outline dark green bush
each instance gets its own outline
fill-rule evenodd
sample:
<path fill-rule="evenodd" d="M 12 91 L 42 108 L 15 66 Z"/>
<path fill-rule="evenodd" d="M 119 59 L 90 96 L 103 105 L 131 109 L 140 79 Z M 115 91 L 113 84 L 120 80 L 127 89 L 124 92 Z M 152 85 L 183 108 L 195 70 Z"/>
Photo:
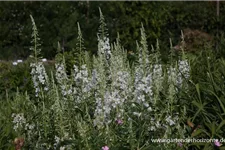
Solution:
<path fill-rule="evenodd" d="M 6 95 L 6 92 L 11 93 L 15 93 L 17 91 L 17 87 L 19 91 L 26 91 L 30 92 L 32 86 L 31 85 L 31 80 L 30 73 L 29 64 L 25 63 L 26 62 L 20 63 L 17 64 L 19 65 L 13 65 L 12 62 L 1 62 L 0 65 L 0 92 L 1 90 L 0 95 L 2 100 Z M 9 95 L 12 96 L 11 94 Z"/>

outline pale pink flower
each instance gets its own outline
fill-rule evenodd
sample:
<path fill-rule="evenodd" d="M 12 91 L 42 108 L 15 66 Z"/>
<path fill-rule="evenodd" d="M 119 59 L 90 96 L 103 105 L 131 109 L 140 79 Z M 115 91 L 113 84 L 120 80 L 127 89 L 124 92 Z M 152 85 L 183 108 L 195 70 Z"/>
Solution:
<path fill-rule="evenodd" d="M 180 142 L 176 144 L 180 147 L 181 147 L 184 145 Z"/>
<path fill-rule="evenodd" d="M 119 125 L 123 124 L 123 121 L 121 119 L 117 119 L 116 121 L 118 125 L 119 123 Z"/>
<path fill-rule="evenodd" d="M 108 146 L 104 146 L 103 148 L 102 146 L 102 150 L 109 150 L 109 147 Z"/>
<path fill-rule="evenodd" d="M 214 142 L 214 144 L 218 147 L 220 147 L 222 144 L 216 139 Z"/>

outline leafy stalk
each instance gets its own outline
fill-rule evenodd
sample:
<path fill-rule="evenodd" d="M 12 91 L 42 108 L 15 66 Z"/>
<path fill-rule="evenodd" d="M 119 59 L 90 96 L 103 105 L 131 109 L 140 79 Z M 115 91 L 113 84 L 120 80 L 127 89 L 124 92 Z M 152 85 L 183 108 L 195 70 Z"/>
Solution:
<path fill-rule="evenodd" d="M 41 55 L 41 50 L 40 45 L 41 47 L 40 40 L 36 24 L 35 23 L 34 19 L 31 14 L 30 16 L 32 23 L 32 28 L 33 32 L 32 33 L 32 37 L 31 35 L 32 39 L 31 44 L 33 44 L 33 46 L 31 46 L 30 50 L 32 51 L 32 55 L 31 53 L 30 57 L 34 58 L 36 63 L 37 63 L 39 59 L 41 59 L 40 53 Z"/>

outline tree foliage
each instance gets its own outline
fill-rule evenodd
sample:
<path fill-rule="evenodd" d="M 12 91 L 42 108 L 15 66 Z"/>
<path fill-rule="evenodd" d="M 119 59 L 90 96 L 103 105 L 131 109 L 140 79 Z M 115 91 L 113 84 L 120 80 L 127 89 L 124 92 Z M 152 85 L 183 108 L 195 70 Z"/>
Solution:
<path fill-rule="evenodd" d="M 127 50 L 135 51 L 136 43 L 131 41 L 140 40 L 139 34 L 141 25 L 141 22 L 146 30 L 146 38 L 149 45 L 155 45 L 157 39 L 159 39 L 160 45 L 166 45 L 160 49 L 164 52 L 167 51 L 166 47 L 169 47 L 169 38 L 171 38 L 173 43 L 177 43 L 179 39 L 180 31 L 187 28 L 202 30 L 213 35 L 221 34 L 224 30 L 224 16 L 222 15 L 225 11 L 225 2 L 220 2 L 220 15 L 218 18 L 216 11 L 216 2 L 212 1 L 192 2 L 185 1 L 175 2 L 153 2 L 139 1 L 97 2 L 83 1 L 77 2 L 73 1 L 55 2 L 37 2 L 29 1 L 23 2 L 19 1 L 17 2 L 0 2 L 0 59 L 12 59 L 25 58 L 30 55 L 29 49 L 31 45 L 31 39 L 30 34 L 32 27 L 29 16 L 32 15 L 35 19 L 36 25 L 39 31 L 39 35 L 42 41 L 42 55 L 48 58 L 52 58 L 55 56 L 57 47 L 59 42 L 63 51 L 72 51 L 72 49 L 76 49 L 76 44 L 78 32 L 77 21 L 81 25 L 82 33 L 85 43 L 86 50 L 92 53 L 97 53 L 97 47 L 96 32 L 98 31 L 99 19 L 99 8 L 100 8 L 105 17 L 105 21 L 107 25 L 110 40 L 115 41 L 117 36 L 117 32 L 119 32 L 122 44 Z"/>

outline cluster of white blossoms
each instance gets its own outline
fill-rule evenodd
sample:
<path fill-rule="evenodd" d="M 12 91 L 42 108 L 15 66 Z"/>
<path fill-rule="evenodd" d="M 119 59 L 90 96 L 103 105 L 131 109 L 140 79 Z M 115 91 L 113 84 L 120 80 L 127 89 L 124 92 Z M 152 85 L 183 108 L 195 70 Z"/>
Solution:
<path fill-rule="evenodd" d="M 145 73 L 144 72 L 140 67 L 135 70 L 134 91 L 134 95 L 135 99 L 138 104 L 141 104 L 147 108 L 147 112 L 152 112 L 151 116 L 152 116 L 151 122 L 149 128 L 150 131 L 155 131 L 160 128 L 165 127 L 171 126 L 175 125 L 178 121 L 178 115 L 171 112 L 172 116 L 166 116 L 164 121 L 162 122 L 161 117 L 157 117 L 157 114 L 155 114 L 155 111 L 158 111 L 154 104 L 156 104 L 151 100 L 153 100 L 155 95 L 160 94 L 157 92 L 160 92 L 163 88 L 162 84 L 165 82 L 162 67 L 163 66 L 159 64 L 155 64 L 152 68 L 152 72 L 143 74 Z M 167 81 L 169 86 L 168 91 L 168 100 L 169 98 L 168 104 L 169 102 L 168 109 L 165 105 L 165 109 L 171 110 L 170 105 L 174 105 L 177 101 L 174 100 L 174 96 L 176 92 L 176 85 L 178 84 L 178 80 L 179 74 L 177 69 L 170 66 L 167 71 L 168 77 L 168 81 Z M 181 67 L 179 71 L 183 74 L 185 74 L 184 76 L 187 80 L 189 77 L 189 69 L 185 69 L 185 67 Z M 145 114 L 142 112 L 138 112 L 134 111 L 132 115 L 139 117 Z M 186 66 L 187 68 L 188 64 L 186 63 L 180 63 Z"/>
<path fill-rule="evenodd" d="M 23 113 L 19 113 L 17 114 L 13 113 L 12 115 L 13 121 L 12 121 L 14 125 L 13 128 L 16 132 L 19 131 L 23 130 L 27 131 L 28 135 L 30 136 L 35 126 L 36 125 L 32 124 L 27 123 L 27 122 L 26 118 L 25 118 Z"/>
<path fill-rule="evenodd" d="M 178 65 L 177 67 L 169 66 L 171 67 L 167 68 L 167 73 L 168 81 L 167 81 L 169 86 L 167 92 L 168 90 L 167 101 L 167 105 L 165 109 L 169 111 L 166 112 L 169 113 L 165 116 L 165 120 L 163 120 L 163 127 L 167 128 L 166 129 L 165 135 L 166 137 L 172 134 L 172 130 L 170 129 L 174 128 L 176 130 L 181 130 L 178 128 L 180 127 L 176 125 L 179 124 L 179 113 L 174 111 L 177 108 L 175 108 L 178 101 L 175 95 L 183 85 L 184 79 L 188 79 L 190 76 L 189 72 L 190 70 L 189 64 L 188 64 L 187 60 L 180 61 L 179 59 L 177 66 Z M 177 126 L 174 126 L 175 125 Z"/>
<path fill-rule="evenodd" d="M 94 121 L 93 119 L 94 126 L 97 126 L 99 128 L 103 127 L 105 124 L 109 124 L 111 122 L 110 115 L 111 109 L 110 105 L 109 92 L 106 92 L 106 93 L 103 99 L 98 96 L 96 96 L 96 105 L 97 103 L 94 115 Z"/>
<path fill-rule="evenodd" d="M 178 115 L 173 116 L 175 117 L 168 116 L 166 117 L 166 121 L 169 126 L 171 126 L 177 124 L 177 123 L 179 119 Z"/>
<path fill-rule="evenodd" d="M 76 102 L 80 103 L 84 98 L 85 100 L 85 94 L 83 93 L 87 93 L 90 89 L 87 89 L 91 87 L 90 83 L 89 85 L 89 80 L 88 71 L 86 65 L 82 65 L 80 68 L 80 69 L 75 65 L 74 64 L 74 68 L 73 77 L 74 82 L 73 93 L 75 97 L 76 95 Z"/>
<path fill-rule="evenodd" d="M 47 74 L 45 70 L 45 68 L 42 62 L 37 62 L 39 63 L 31 63 L 30 66 L 32 69 L 31 71 L 32 79 L 34 86 L 36 95 L 34 96 L 38 97 L 42 87 L 46 92 L 48 89 L 48 78 Z"/>
<path fill-rule="evenodd" d="M 83 92 L 88 92 L 95 88 L 97 85 L 99 81 L 99 79 L 96 69 L 93 69 L 92 72 L 92 76 L 90 80 L 83 89 Z M 86 79 L 85 80 L 86 82 Z"/>
<path fill-rule="evenodd" d="M 176 125 L 178 123 L 179 119 L 178 115 L 176 115 L 178 114 L 174 115 L 174 117 L 169 116 L 171 115 L 166 115 L 164 120 L 162 120 L 156 119 L 159 117 L 152 117 L 150 121 L 150 125 L 148 129 L 150 131 L 157 131 L 159 129 L 166 128 L 166 129 L 171 127 L 172 126 Z"/>
<path fill-rule="evenodd" d="M 190 66 L 187 60 L 179 60 L 178 63 L 178 67 L 179 73 L 178 71 L 178 76 L 177 83 L 178 81 L 178 86 L 181 87 L 183 82 L 183 79 L 188 79 L 190 76 Z"/>
<path fill-rule="evenodd" d="M 157 121 L 157 119 L 152 117 L 150 120 L 150 126 L 148 128 L 149 131 L 155 131 L 163 126 L 161 124 L 159 121 L 158 119 Z"/>
<path fill-rule="evenodd" d="M 157 109 L 158 108 L 154 107 L 154 100 L 153 102 L 155 92 L 153 92 L 154 88 L 154 83 L 158 82 L 153 80 L 159 80 L 162 75 L 161 74 L 161 66 L 157 67 L 152 71 L 154 72 L 148 72 L 144 73 L 144 70 L 141 68 L 140 67 L 136 68 L 135 72 L 134 89 L 134 95 L 135 101 L 133 101 L 137 103 L 141 106 L 144 106 L 141 108 L 146 110 L 147 111 L 139 110 L 133 112 L 133 115 L 137 117 L 143 116 L 144 117 L 151 117 L 149 126 L 149 130 L 152 131 L 158 129 L 160 126 L 159 121 L 156 119 L 153 119 L 154 117 L 155 118 L 155 112 Z M 137 106 L 133 103 L 132 106 L 135 107 Z M 159 81 L 160 83 L 163 81 Z"/>
<path fill-rule="evenodd" d="M 134 90 L 135 95 L 134 96 L 136 100 L 136 101 L 138 104 L 142 104 L 148 109 L 150 107 L 149 104 L 152 99 L 153 95 L 153 90 L 152 92 L 153 85 L 152 74 L 150 73 L 146 75 L 144 75 L 144 71 L 140 68 L 136 68 L 135 73 Z M 147 97 L 150 101 L 148 102 L 146 102 Z"/>
<path fill-rule="evenodd" d="M 86 65 L 82 65 L 80 71 L 76 65 L 74 65 L 74 79 L 75 85 L 82 88 L 82 90 L 83 90 L 89 81 L 88 78 L 88 71 Z"/>
<path fill-rule="evenodd" d="M 116 73 L 115 80 L 112 80 L 111 86 L 110 87 L 105 93 L 103 98 L 100 97 L 99 94 L 97 94 L 95 95 L 96 99 L 96 107 L 94 117 L 95 115 L 94 124 L 96 126 L 101 127 L 105 124 L 110 124 L 108 123 L 112 122 L 112 119 L 116 119 L 115 120 L 119 118 L 121 119 L 124 111 L 123 105 L 124 107 L 124 102 L 126 101 L 130 91 L 128 83 L 130 78 L 129 73 L 125 71 L 119 71 Z M 115 118 L 111 118 L 110 115 L 110 114 L 112 110 L 116 111 L 116 115 Z"/>
<path fill-rule="evenodd" d="M 14 127 L 13 128 L 16 132 L 19 128 L 23 128 L 26 123 L 26 120 L 23 113 L 16 114 L 14 112 L 12 115 Z"/>
<path fill-rule="evenodd" d="M 169 84 L 170 82 L 175 83 L 177 83 L 177 79 L 176 81 L 177 77 L 177 72 L 179 71 L 175 68 L 171 66 L 167 69 L 168 79 Z"/>
<path fill-rule="evenodd" d="M 117 110 L 116 114 L 116 118 L 115 119 L 119 118 L 122 119 L 124 111 L 124 103 L 127 101 L 130 94 L 132 90 L 130 86 L 129 85 L 131 79 L 130 74 L 126 71 L 118 71 L 116 74 L 115 78 L 112 82 L 111 88 L 112 86 L 112 91 L 110 97 L 111 104 L 113 108 Z"/>
<path fill-rule="evenodd" d="M 101 54 L 105 54 L 105 58 L 108 60 L 109 60 L 111 56 L 111 52 L 110 47 L 109 38 L 105 37 L 102 39 L 98 38 L 98 50 L 99 50 Z"/>
<path fill-rule="evenodd" d="M 55 64 L 56 72 L 56 78 L 57 82 L 61 88 L 61 92 L 63 96 L 66 96 L 71 94 L 72 92 L 71 86 L 72 85 L 68 84 L 68 80 L 69 82 L 66 72 L 66 70 L 63 63 L 57 63 Z"/>
<path fill-rule="evenodd" d="M 188 80 L 190 76 L 190 68 L 189 64 L 187 60 L 180 60 L 179 59 L 177 68 L 171 66 L 168 68 L 167 69 L 168 78 L 168 82 L 174 84 L 176 87 L 176 93 L 178 90 L 178 88 L 182 88 L 184 80 L 184 79 Z"/>
<path fill-rule="evenodd" d="M 127 91 L 129 87 L 129 83 L 130 75 L 127 71 L 118 71 L 116 74 L 115 80 L 112 81 L 112 87 L 113 87 L 119 90 L 126 91 Z"/>

